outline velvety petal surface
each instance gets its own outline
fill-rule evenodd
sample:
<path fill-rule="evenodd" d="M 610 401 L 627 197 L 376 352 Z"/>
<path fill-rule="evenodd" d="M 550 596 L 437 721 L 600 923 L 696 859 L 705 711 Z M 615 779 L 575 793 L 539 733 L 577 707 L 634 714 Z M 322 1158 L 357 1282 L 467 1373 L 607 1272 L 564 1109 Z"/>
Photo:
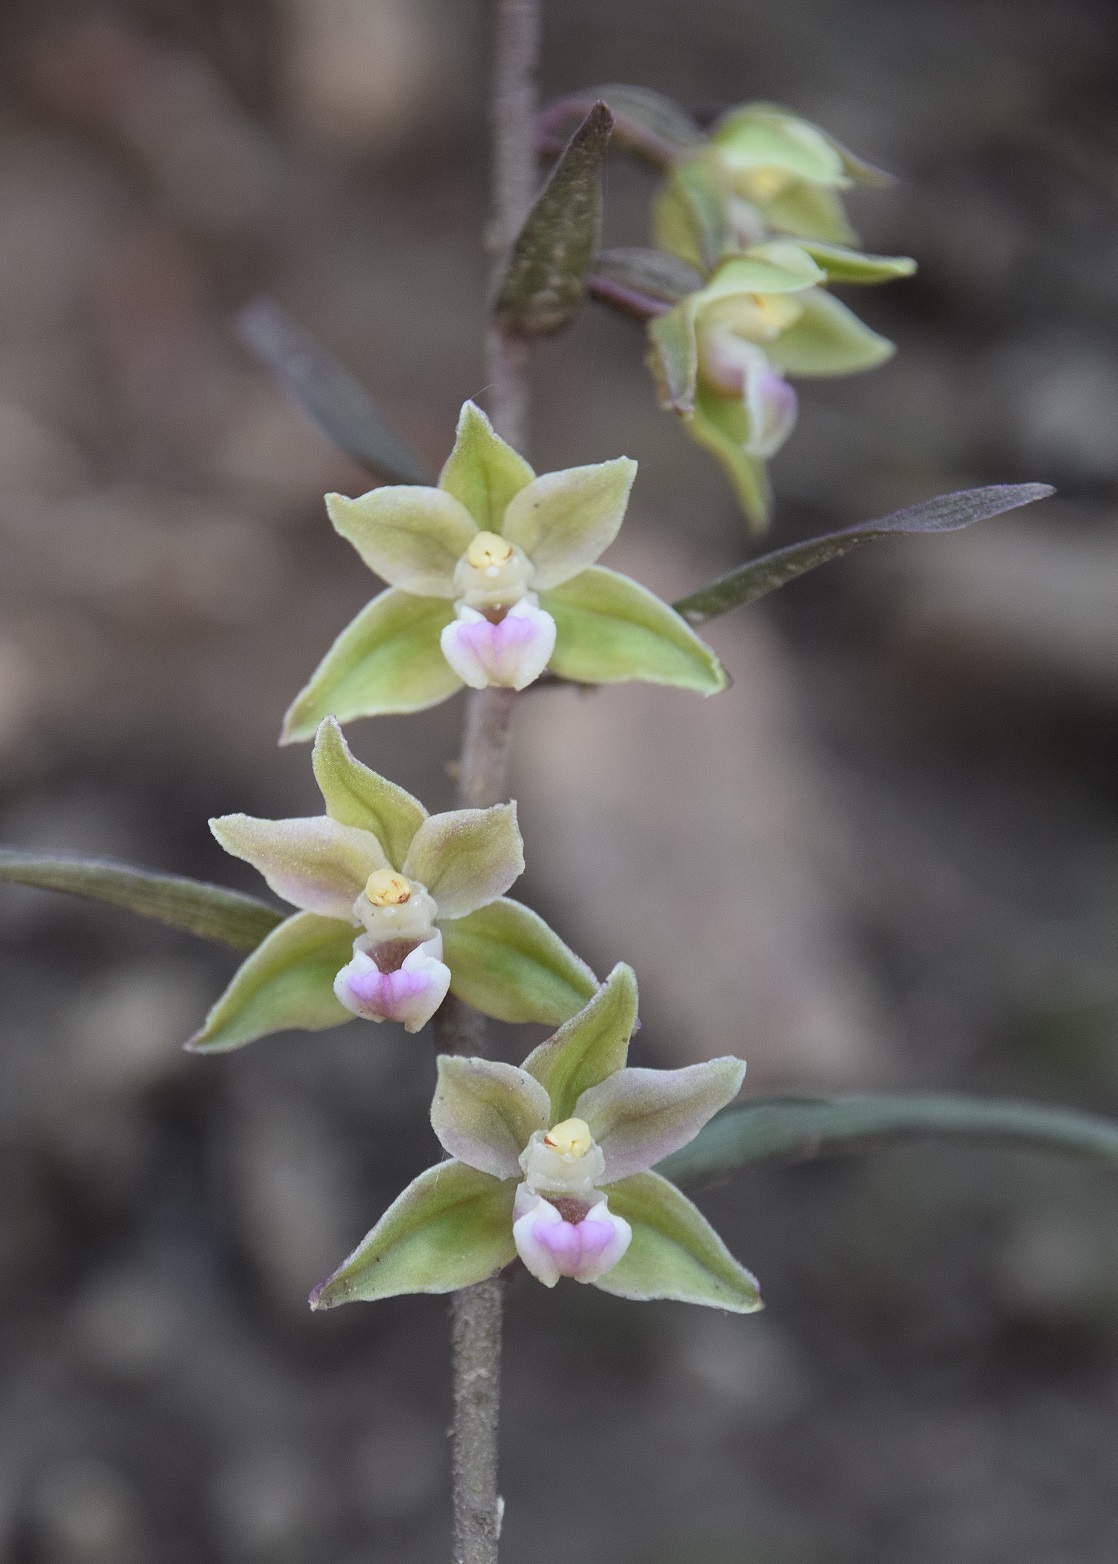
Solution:
<path fill-rule="evenodd" d="M 515 1023 L 534 1021 L 555 1027 L 572 1018 L 596 992 L 599 983 L 591 970 L 534 911 L 504 896 L 467 915 L 443 925 L 444 956 L 452 972 L 451 991 L 469 1005 L 499 1020 Z"/>
<path fill-rule="evenodd" d="M 614 540 L 622 523 L 638 465 L 630 459 L 624 456 L 604 463 L 564 470 L 540 476 L 514 496 L 504 517 L 503 536 L 523 549 L 535 567 L 531 586 L 538 591 L 560 585 L 594 562 Z"/>
<path fill-rule="evenodd" d="M 663 1158 L 692 1140 L 711 1117 L 737 1096 L 746 1072 L 745 1062 L 730 1055 L 677 1070 L 627 1068 L 582 1093 L 575 1106 L 575 1116 L 584 1120 L 605 1156 L 605 1172 L 599 1182 L 605 1185 L 649 1169 Z"/>
<path fill-rule="evenodd" d="M 351 909 L 372 871 L 386 867 L 388 861 L 380 841 L 369 831 L 337 822 L 326 815 L 273 821 L 235 813 L 209 821 L 211 832 L 227 852 L 252 864 L 276 894 L 297 907 L 356 925 Z"/>
<path fill-rule="evenodd" d="M 611 1293 L 631 1300 L 671 1299 L 747 1314 L 763 1307 L 755 1278 L 737 1262 L 699 1210 L 667 1180 L 648 1171 L 609 1186 L 609 1208 L 629 1223 L 633 1236 L 627 1251 L 615 1266 L 594 1284 Z"/>
<path fill-rule="evenodd" d="M 465 809 L 429 816 L 416 833 L 403 864 L 403 873 L 425 885 L 439 907 L 439 919 L 461 917 L 503 895 L 524 870 L 523 843 L 517 823 L 515 804 L 500 804 L 487 809 Z"/>
<path fill-rule="evenodd" d="M 522 1067 L 539 1081 L 550 1097 L 553 1123 L 572 1117 L 581 1094 L 624 1067 L 630 1038 L 637 1024 L 637 981 L 631 967 L 619 962 L 591 1000 L 575 1016 L 529 1054 Z"/>
<path fill-rule="evenodd" d="M 371 832 L 381 843 L 393 868 L 400 868 L 414 835 L 428 815 L 425 807 L 402 788 L 376 773 L 354 757 L 336 720 L 332 717 L 324 720 L 317 732 L 312 757 L 313 770 L 330 818 L 342 825 Z"/>
<path fill-rule="evenodd" d="M 517 1257 L 511 1227 L 516 1184 L 499 1181 L 451 1159 L 425 1171 L 406 1188 L 345 1263 L 310 1295 L 311 1308 L 322 1309 L 353 1301 L 371 1301 L 412 1292 L 447 1293 L 492 1277 Z"/>
<path fill-rule="evenodd" d="M 479 529 L 467 509 L 452 495 L 440 489 L 409 485 L 381 487 L 353 500 L 334 493 L 326 496 L 327 511 L 336 531 L 354 546 L 365 564 L 390 585 L 420 596 L 455 597 L 454 568 Z"/>
<path fill-rule="evenodd" d="M 535 1078 L 517 1066 L 487 1059 L 439 1056 L 438 1080 L 430 1118 L 437 1138 L 446 1151 L 463 1162 L 498 1179 L 521 1178 L 520 1156 L 533 1132 L 549 1127 L 550 1100 L 546 1091 Z"/>
<path fill-rule="evenodd" d="M 460 502 L 470 514 L 480 529 L 500 533 L 506 509 L 516 494 L 534 480 L 534 471 L 520 455 L 496 434 L 484 412 L 473 401 L 467 401 L 461 409 L 455 445 L 439 477 L 439 487 Z"/>
<path fill-rule="evenodd" d="M 312 738 L 323 718 L 332 715 L 342 722 L 364 716 L 417 711 L 441 702 L 461 688 L 461 682 L 445 660 L 438 641 L 442 628 L 454 618 L 453 604 L 447 599 L 417 596 L 392 587 L 373 600 L 339 636 L 287 713 L 280 742 L 289 743 Z"/>
<path fill-rule="evenodd" d="M 336 998 L 332 987 L 336 973 L 351 957 L 354 930 L 350 925 L 303 911 L 281 923 L 241 965 L 225 992 L 209 1012 L 204 1026 L 186 1045 L 194 1052 L 226 1052 L 272 1032 L 294 1029 L 315 1031 L 337 1026 L 352 1018 Z"/>

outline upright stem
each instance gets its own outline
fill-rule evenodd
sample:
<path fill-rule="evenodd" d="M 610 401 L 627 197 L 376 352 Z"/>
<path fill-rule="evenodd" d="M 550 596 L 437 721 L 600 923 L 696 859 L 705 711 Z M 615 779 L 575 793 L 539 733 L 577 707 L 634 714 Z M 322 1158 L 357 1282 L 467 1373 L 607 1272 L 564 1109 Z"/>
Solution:
<path fill-rule="evenodd" d="M 455 1564 L 496 1564 L 502 1505 L 497 1488 L 499 1388 L 503 1281 L 498 1277 L 454 1294 L 452 1302 L 454 1397 L 453 1456 Z M 492 186 L 491 241 L 495 255 L 494 278 L 499 279 L 507 253 L 531 204 L 537 181 L 535 146 L 535 72 L 538 53 L 540 0 L 493 0 L 493 85 L 491 103 Z M 516 692 L 496 688 L 469 692 L 458 770 L 458 800 L 460 807 L 487 807 L 507 795 L 511 717 Z M 486 336 L 487 377 L 494 429 L 522 452 L 527 445 L 529 405 L 528 344 L 506 335 L 491 321 Z M 440 1011 L 439 1044 L 459 1052 L 479 1052 L 485 1042 L 482 1018 L 459 1002 Z"/>

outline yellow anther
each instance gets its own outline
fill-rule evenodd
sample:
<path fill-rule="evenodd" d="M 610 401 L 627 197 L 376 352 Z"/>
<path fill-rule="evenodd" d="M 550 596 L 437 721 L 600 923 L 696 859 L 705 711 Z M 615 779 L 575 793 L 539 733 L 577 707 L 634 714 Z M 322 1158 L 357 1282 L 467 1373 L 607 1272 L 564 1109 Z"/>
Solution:
<path fill-rule="evenodd" d="M 759 167 L 751 170 L 744 176 L 743 182 L 752 196 L 760 200 L 771 200 L 788 189 L 794 180 L 794 176 L 787 171 L 776 167 Z"/>
<path fill-rule="evenodd" d="M 550 1129 L 544 1136 L 544 1143 L 549 1149 L 562 1155 L 576 1158 L 584 1156 L 594 1143 L 588 1125 L 580 1118 L 570 1118 Z"/>
<path fill-rule="evenodd" d="M 408 880 L 402 875 L 390 869 L 380 869 L 369 875 L 364 892 L 369 902 L 375 907 L 398 906 L 410 901 L 412 888 Z"/>
<path fill-rule="evenodd" d="M 477 569 L 498 568 L 507 564 L 513 556 L 513 547 L 507 540 L 492 532 L 480 531 L 471 541 L 466 552 L 466 558 L 469 564 Z"/>

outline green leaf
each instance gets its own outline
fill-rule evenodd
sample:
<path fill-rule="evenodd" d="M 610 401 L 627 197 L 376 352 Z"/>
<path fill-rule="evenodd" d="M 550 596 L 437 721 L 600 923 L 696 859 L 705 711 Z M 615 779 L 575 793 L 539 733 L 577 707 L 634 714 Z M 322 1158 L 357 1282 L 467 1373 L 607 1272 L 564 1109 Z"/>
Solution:
<path fill-rule="evenodd" d="M 523 843 L 517 822 L 516 805 L 510 802 L 483 809 L 464 809 L 428 816 L 414 837 L 403 865 L 404 874 L 422 883 L 437 902 L 439 920 L 460 918 L 503 895 L 524 870 Z"/>
<path fill-rule="evenodd" d="M 343 630 L 287 713 L 280 740 L 283 744 L 312 739 L 322 719 L 332 715 L 342 722 L 364 716 L 418 711 L 446 699 L 462 686 L 443 656 L 439 641 L 440 632 L 455 616 L 452 602 L 439 598 L 419 597 L 391 587 L 376 598 Z"/>
<path fill-rule="evenodd" d="M 697 389 L 693 411 L 682 419 L 688 434 L 719 461 L 732 485 L 739 503 L 754 531 L 764 531 L 771 516 L 772 493 L 764 460 L 746 451 L 745 446 L 749 436 L 749 416 L 742 397 L 725 397 L 703 383 Z"/>
<path fill-rule="evenodd" d="M 762 1303 L 755 1278 L 736 1261 L 712 1227 L 692 1203 L 666 1179 L 651 1172 L 638 1174 L 608 1187 L 609 1209 L 630 1223 L 634 1234 L 627 1253 L 595 1285 L 610 1293 L 634 1300 L 669 1299 L 745 1313 L 761 1309 Z"/>
<path fill-rule="evenodd" d="M 643 321 L 661 314 L 685 297 L 702 289 L 704 279 L 693 267 L 668 251 L 636 247 L 619 247 L 599 252 L 594 259 L 592 272 L 587 281 L 587 288 L 593 297 L 632 318 Z"/>
<path fill-rule="evenodd" d="M 405 1293 L 444 1293 L 471 1286 L 496 1274 L 517 1257 L 512 1234 L 512 1210 L 516 1186 L 513 1180 L 502 1182 L 452 1159 L 425 1171 L 407 1187 L 345 1263 L 310 1295 L 311 1309 L 322 1309 L 353 1301 L 373 1301 Z"/>
<path fill-rule="evenodd" d="M 637 467 L 636 462 L 624 456 L 601 463 L 566 469 L 538 477 L 514 498 L 505 516 L 504 537 L 524 550 L 534 565 L 532 584 L 537 592 L 561 585 L 593 563 L 615 539 L 623 521 Z"/>
<path fill-rule="evenodd" d="M 765 346 L 766 354 L 774 365 L 788 374 L 809 377 L 844 375 L 872 369 L 889 359 L 895 351 L 894 344 L 868 327 L 841 302 L 823 290 L 811 289 L 797 298 L 804 308 L 800 318 Z"/>
<path fill-rule="evenodd" d="M 688 1145 L 659 1164 L 660 1173 L 689 1186 L 723 1179 L 742 1168 L 777 1162 L 799 1162 L 920 1136 L 962 1136 L 1004 1141 L 1031 1149 L 1077 1156 L 1118 1167 L 1118 1122 L 1085 1112 L 1025 1102 L 991 1100 L 950 1095 L 858 1096 L 830 1099 L 765 1098 L 725 1109 Z"/>
<path fill-rule="evenodd" d="M 393 867 L 400 868 L 413 838 L 427 816 L 425 807 L 402 788 L 376 773 L 354 757 L 336 720 L 330 716 L 320 725 L 315 739 L 312 762 L 315 777 L 325 802 L 328 815 L 341 824 L 370 831 L 381 843 Z"/>
<path fill-rule="evenodd" d="M 286 916 L 259 899 L 188 878 L 136 868 L 107 860 L 0 846 L 0 880 L 69 893 L 119 906 L 192 934 L 229 945 L 238 950 L 253 950 Z"/>
<path fill-rule="evenodd" d="M 640 86 L 612 84 L 571 94 L 544 108 L 538 119 L 538 142 L 541 152 L 552 155 L 560 150 L 564 139 L 597 103 L 604 102 L 614 117 L 616 138 L 619 144 L 659 167 L 670 167 L 674 160 L 702 145 L 702 133 L 692 118 L 676 102 L 662 94 Z"/>
<path fill-rule="evenodd" d="M 624 1067 L 630 1038 L 637 1023 L 637 988 L 635 975 L 629 965 L 618 963 L 587 1005 L 526 1058 L 522 1067 L 542 1084 L 551 1100 L 553 1122 L 561 1122 L 573 1114 L 579 1095 Z"/>
<path fill-rule="evenodd" d="M 801 246 L 826 273 L 828 281 L 869 284 L 884 282 L 913 275 L 917 269 L 917 263 L 913 258 L 881 256 L 862 253 L 837 244 L 827 244 L 815 240 L 805 239 L 800 241 Z"/>
<path fill-rule="evenodd" d="M 525 336 L 552 334 L 573 319 L 583 299 L 586 279 L 598 241 L 601 218 L 601 168 L 614 121 L 604 103 L 596 103 L 574 134 L 533 205 L 515 242 L 495 304 L 496 320 L 505 332 Z"/>
<path fill-rule="evenodd" d="M 547 1129 L 551 1121 L 548 1094 L 540 1084 L 523 1069 L 499 1061 L 443 1055 L 438 1058 L 438 1082 L 431 1111 L 432 1128 L 446 1152 L 468 1165 L 499 1179 L 522 1178 L 519 1159 L 534 1131 Z"/>
<path fill-rule="evenodd" d="M 203 1027 L 186 1045 L 194 1052 L 222 1052 L 237 1048 L 261 1036 L 288 1029 L 323 1030 L 353 1019 L 332 992 L 335 975 L 352 958 L 352 945 L 358 930 L 350 925 L 309 912 L 299 912 L 277 926 L 240 967 L 223 995 L 209 1012 Z"/>
<path fill-rule="evenodd" d="M 691 624 L 700 625 L 735 607 L 749 603 L 782 586 L 809 570 L 843 555 L 866 542 L 899 534 L 920 534 L 952 531 L 1047 497 L 1056 492 L 1047 484 L 991 485 L 939 496 L 870 522 L 808 540 L 751 560 L 675 604 L 675 610 Z"/>
<path fill-rule="evenodd" d="M 470 400 L 461 409 L 454 446 L 440 474 L 439 487 L 464 505 L 481 529 L 500 534 L 506 509 L 514 497 L 534 479 L 535 473 L 525 459 L 496 434 L 484 412 Z"/>
<path fill-rule="evenodd" d="M 294 322 L 275 302 L 262 297 L 247 305 L 236 318 L 235 328 L 242 342 L 269 369 L 292 399 L 307 413 L 339 448 L 372 473 L 389 482 L 405 484 L 429 484 L 433 477 L 426 463 L 388 428 L 370 395 L 358 381 L 305 330 Z"/>
<path fill-rule="evenodd" d="M 571 1019 L 599 989 L 594 974 L 536 913 L 512 899 L 502 898 L 462 918 L 443 924 L 444 960 L 452 971 L 451 991 L 469 1005 L 487 1015 L 512 1023 L 533 1021 L 555 1026 Z"/>
<path fill-rule="evenodd" d="M 326 507 L 335 530 L 354 547 L 364 563 L 387 583 L 419 596 L 455 598 L 455 568 L 477 533 L 477 526 L 467 509 L 444 489 L 421 486 L 383 486 L 353 500 L 334 493 L 326 495 Z"/>
<path fill-rule="evenodd" d="M 653 594 L 626 577 L 600 566 L 593 566 L 562 586 L 540 595 L 540 605 L 556 619 L 557 645 L 549 666 L 555 675 L 581 683 L 610 683 L 637 680 L 691 689 L 709 695 L 722 691 L 729 682 L 713 652 L 691 632 L 678 615 Z"/>

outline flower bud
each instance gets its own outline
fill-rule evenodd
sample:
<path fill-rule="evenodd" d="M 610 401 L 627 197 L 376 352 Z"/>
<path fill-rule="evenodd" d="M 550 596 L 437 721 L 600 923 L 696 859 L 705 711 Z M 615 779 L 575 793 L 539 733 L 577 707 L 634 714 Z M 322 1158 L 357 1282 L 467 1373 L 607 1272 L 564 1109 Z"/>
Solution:
<path fill-rule="evenodd" d="M 495 620 L 462 602 L 457 605 L 457 618 L 441 632 L 440 643 L 447 662 L 463 682 L 475 689 L 497 686 L 521 690 L 538 678 L 547 666 L 555 647 L 556 625 L 551 615 L 537 606 L 534 594 L 528 594 Z"/>
<path fill-rule="evenodd" d="M 355 1015 L 374 1021 L 390 1020 L 402 1023 L 407 1031 L 414 1033 L 431 1018 L 447 994 L 451 978 L 450 969 L 442 962 L 442 936 L 437 932 L 421 944 L 398 938 L 375 942 L 368 935 L 360 937 L 354 944 L 352 960 L 336 974 L 334 992 L 341 1004 Z"/>
<path fill-rule="evenodd" d="M 591 1204 L 563 1201 L 564 1210 L 522 1185 L 517 1192 L 514 1207 L 513 1237 L 518 1254 L 529 1271 L 546 1286 L 554 1287 L 561 1275 L 586 1283 L 595 1281 L 616 1265 L 628 1248 L 633 1234 L 629 1223 L 609 1211 L 607 1198 L 600 1196 Z"/>

